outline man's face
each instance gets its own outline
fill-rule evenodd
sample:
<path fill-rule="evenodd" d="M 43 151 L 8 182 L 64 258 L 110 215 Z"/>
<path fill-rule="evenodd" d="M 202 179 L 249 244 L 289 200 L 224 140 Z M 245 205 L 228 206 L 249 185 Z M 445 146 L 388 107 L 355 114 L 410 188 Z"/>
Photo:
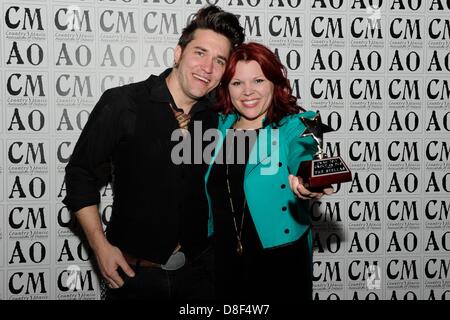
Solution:
<path fill-rule="evenodd" d="M 217 87 L 224 72 L 226 63 L 230 53 L 231 47 L 230 41 L 224 36 L 213 31 L 205 29 L 197 29 L 194 34 L 193 40 L 182 50 L 178 45 L 175 50 L 175 61 L 178 66 L 176 70 L 177 78 L 182 93 L 187 99 L 198 100 Z"/>

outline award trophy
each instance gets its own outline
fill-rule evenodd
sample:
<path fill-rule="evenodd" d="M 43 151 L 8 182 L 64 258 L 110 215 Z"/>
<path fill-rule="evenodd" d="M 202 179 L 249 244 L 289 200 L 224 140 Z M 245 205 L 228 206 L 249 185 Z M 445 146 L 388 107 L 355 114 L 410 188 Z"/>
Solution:
<path fill-rule="evenodd" d="M 352 181 L 352 176 L 350 170 L 340 156 L 328 157 L 323 150 L 323 134 L 334 130 L 332 128 L 322 123 L 319 112 L 318 110 L 315 118 L 311 120 L 304 118 L 300 118 L 306 128 L 306 129 L 302 136 L 311 136 L 317 144 L 318 151 L 314 156 L 313 160 L 303 161 L 300 166 L 299 174 L 308 185 L 308 189 L 315 190 L 322 189 L 331 185 L 331 184 Z"/>

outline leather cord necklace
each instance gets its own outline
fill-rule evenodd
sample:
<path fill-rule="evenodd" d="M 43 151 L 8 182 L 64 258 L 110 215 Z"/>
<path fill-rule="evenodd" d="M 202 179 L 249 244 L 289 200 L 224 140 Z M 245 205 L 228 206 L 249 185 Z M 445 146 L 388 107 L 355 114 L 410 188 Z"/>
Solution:
<path fill-rule="evenodd" d="M 186 130 L 188 129 L 189 121 L 190 123 L 191 116 L 190 114 L 186 114 L 182 111 L 179 111 L 174 108 L 170 102 L 171 111 L 172 110 L 176 119 L 178 123 L 180 128 Z"/>

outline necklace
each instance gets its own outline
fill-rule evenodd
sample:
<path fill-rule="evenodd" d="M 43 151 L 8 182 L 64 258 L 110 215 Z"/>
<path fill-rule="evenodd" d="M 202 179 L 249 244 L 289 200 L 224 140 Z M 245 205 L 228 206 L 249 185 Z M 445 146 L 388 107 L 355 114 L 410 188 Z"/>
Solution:
<path fill-rule="evenodd" d="M 227 159 L 225 162 L 226 168 L 226 175 L 227 189 L 229 198 L 230 206 L 232 212 L 232 216 L 234 225 L 235 233 L 236 231 L 237 245 L 236 249 L 238 256 L 242 256 L 243 252 L 243 248 L 241 238 L 242 240 L 242 233 L 245 213 L 246 205 L 246 200 L 244 195 L 244 198 L 243 207 L 239 230 L 238 232 L 236 217 L 236 213 L 234 207 L 231 191 L 229 175 L 229 167 Z"/>
<path fill-rule="evenodd" d="M 231 191 L 229 177 L 229 172 L 228 163 L 226 163 L 226 173 L 227 187 L 232 215 L 237 241 L 237 246 L 236 251 L 240 257 L 243 253 L 243 248 L 241 238 L 242 240 L 242 232 L 244 220 L 246 204 L 246 199 L 244 199 L 243 206 L 242 214 L 241 218 L 239 231 L 238 231 L 236 219 L 236 213 L 234 208 L 233 201 L 231 194 Z"/>
<path fill-rule="evenodd" d="M 191 115 L 189 114 L 185 114 L 184 111 L 179 111 L 174 108 L 170 102 L 169 104 L 174 115 L 178 123 L 180 128 L 187 131 L 189 123 L 191 119 Z"/>

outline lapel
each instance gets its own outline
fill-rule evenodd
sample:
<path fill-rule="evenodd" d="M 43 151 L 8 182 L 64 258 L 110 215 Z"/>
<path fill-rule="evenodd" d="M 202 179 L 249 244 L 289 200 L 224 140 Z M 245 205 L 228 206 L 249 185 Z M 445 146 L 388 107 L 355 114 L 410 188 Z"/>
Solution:
<path fill-rule="evenodd" d="M 209 177 L 210 172 L 213 164 L 217 157 L 217 156 L 221 150 L 224 140 L 226 136 L 226 130 L 232 127 L 237 118 L 238 117 L 234 114 L 225 115 L 219 114 L 219 119 L 218 128 L 219 134 L 220 132 L 218 139 L 216 146 L 215 146 L 213 155 L 211 158 L 208 169 L 205 175 L 205 182 L 207 182 Z"/>
<path fill-rule="evenodd" d="M 273 135 L 274 131 L 271 125 L 267 125 L 266 127 L 260 129 L 257 139 L 251 150 L 245 172 L 245 177 L 249 175 L 255 168 L 262 164 L 265 165 L 267 159 L 268 161 L 274 149 L 279 147 L 277 139 L 274 139 Z"/>
<path fill-rule="evenodd" d="M 271 124 L 265 125 L 259 132 L 257 141 L 253 147 L 249 156 L 249 160 L 245 172 L 245 177 L 246 177 L 255 170 L 258 166 L 263 165 L 261 169 L 261 175 L 272 175 L 278 172 L 281 151 L 280 136 L 280 128 L 288 121 L 288 117 L 283 117 L 275 127 Z M 267 115 L 263 122 L 263 124 L 266 123 Z"/>

